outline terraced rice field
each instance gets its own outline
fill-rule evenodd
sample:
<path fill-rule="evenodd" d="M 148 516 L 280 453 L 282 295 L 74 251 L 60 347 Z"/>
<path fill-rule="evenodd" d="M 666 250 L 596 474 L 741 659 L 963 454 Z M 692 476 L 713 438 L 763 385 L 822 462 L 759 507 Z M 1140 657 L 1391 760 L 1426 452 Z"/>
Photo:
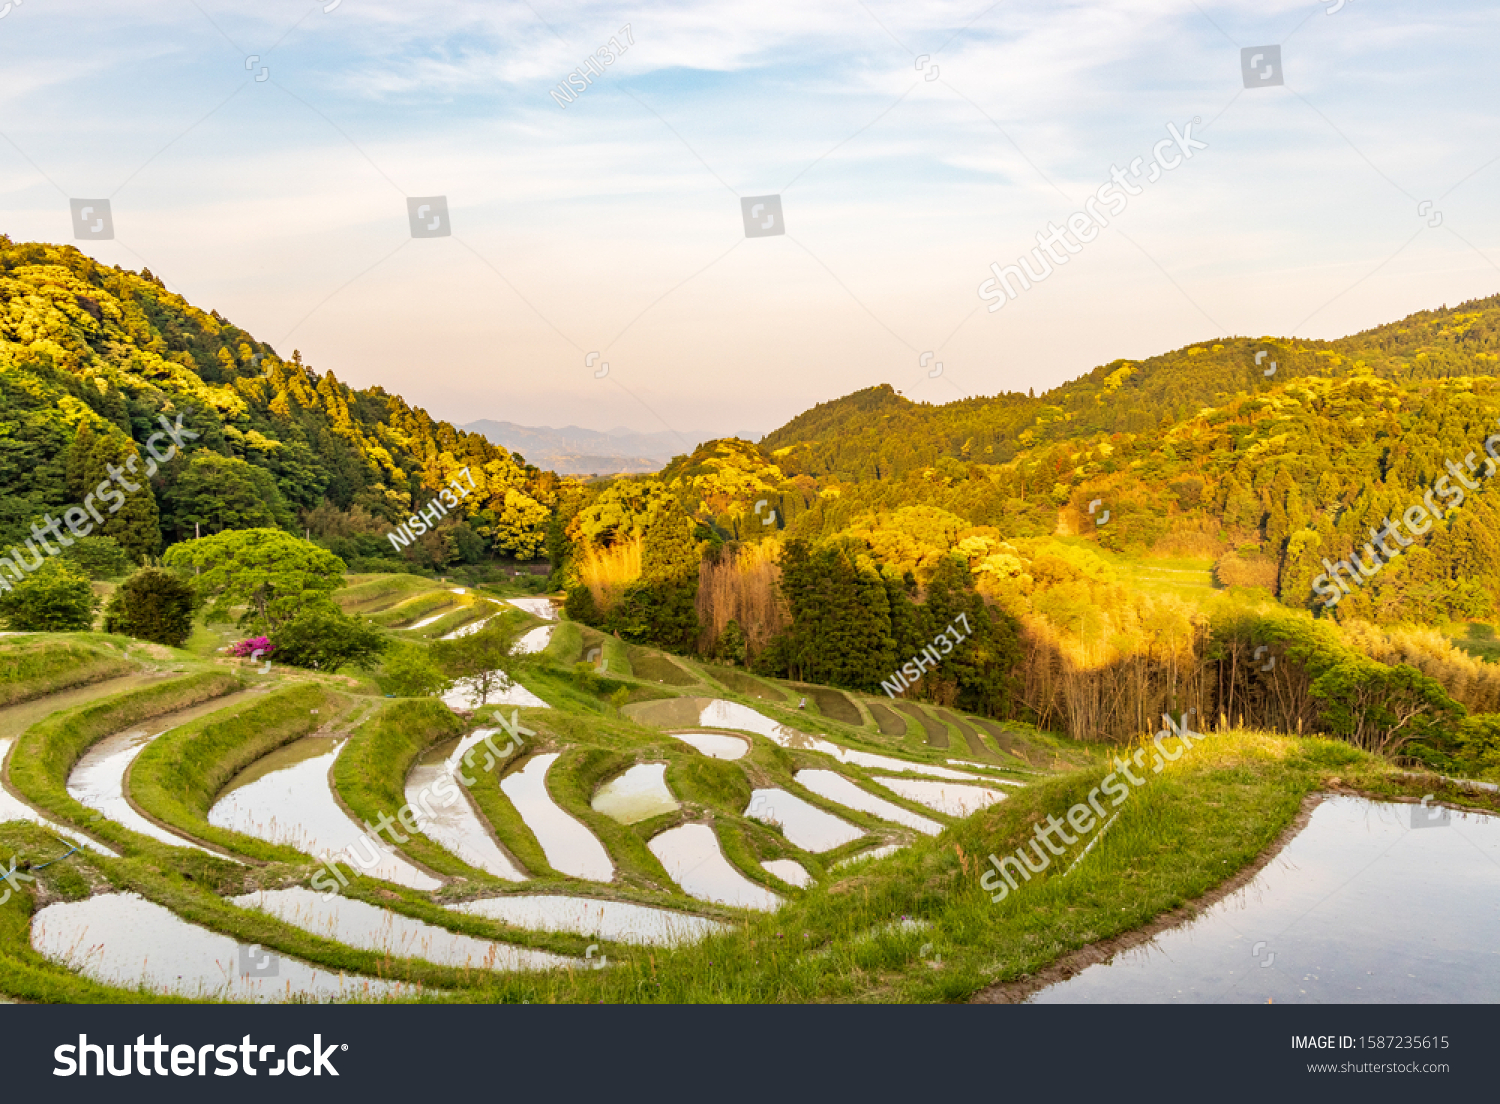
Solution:
<path fill-rule="evenodd" d="M 626 684 L 652 690 L 658 699 L 600 711 L 558 713 L 528 685 L 530 667 L 479 704 L 470 685 L 437 700 L 350 696 L 348 683 L 321 675 L 217 666 L 177 654 L 121 664 L 89 643 L 104 678 L 84 686 L 59 685 L 0 710 L 0 836 L 48 864 L 43 897 L 27 889 L 0 906 L 30 918 L 26 948 L 54 980 L 124 1001 L 169 996 L 249 1002 L 466 999 L 529 978 L 629 959 L 631 947 L 668 949 L 731 934 L 745 915 L 772 913 L 843 876 L 850 859 L 870 864 L 1004 796 L 996 776 L 944 765 L 876 732 L 849 696 L 819 689 L 817 713 L 795 709 L 798 693 L 743 675 L 751 703 L 660 690 L 702 686 L 691 663 L 632 648 Z M 427 618 L 442 617 L 452 594 L 402 581 L 357 587 L 346 607 L 387 614 L 393 632 L 417 627 L 402 611 L 428 602 Z M 567 622 L 548 621 L 521 638 L 546 687 L 574 674 L 543 653 Z M 7 968 L 6 927 L 0 921 L 0 996 L 37 996 Z M 245 947 L 278 961 L 275 978 L 247 967 Z M 144 752 L 158 740 L 179 742 L 138 771 Z M 527 613 L 553 612 L 551 602 L 531 600 Z M 193 768 L 175 783 L 176 757 Z"/>

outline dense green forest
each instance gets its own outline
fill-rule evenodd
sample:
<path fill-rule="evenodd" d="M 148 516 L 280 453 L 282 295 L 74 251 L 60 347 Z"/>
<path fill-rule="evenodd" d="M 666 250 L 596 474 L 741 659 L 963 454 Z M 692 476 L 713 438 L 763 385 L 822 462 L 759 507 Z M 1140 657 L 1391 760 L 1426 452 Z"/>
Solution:
<path fill-rule="evenodd" d="M 106 517 L 99 532 L 137 559 L 197 533 L 267 526 L 310 532 L 351 561 L 406 561 L 431 566 L 498 555 L 530 560 L 541 553 L 558 480 L 475 434 L 458 431 L 378 388 L 355 390 L 305 364 L 297 351 L 288 359 L 214 312 L 207 313 L 168 291 L 147 269 L 139 274 L 99 264 L 73 248 L 0 238 L 0 548 L 26 541 L 32 524 L 76 506 L 116 468 L 148 474 L 149 494 L 125 493 L 125 506 Z M 385 534 L 422 508 L 466 467 L 478 491 L 405 550 Z M 147 450 L 164 414 L 197 437 L 161 466 Z"/>

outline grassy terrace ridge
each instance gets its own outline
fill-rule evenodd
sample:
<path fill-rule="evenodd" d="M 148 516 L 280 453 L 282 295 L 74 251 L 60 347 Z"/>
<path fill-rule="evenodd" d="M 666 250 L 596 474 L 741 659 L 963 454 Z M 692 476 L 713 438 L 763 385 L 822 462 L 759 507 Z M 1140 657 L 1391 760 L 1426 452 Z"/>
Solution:
<path fill-rule="evenodd" d="M 412 597 L 396 605 L 365 615 L 376 624 L 383 627 L 396 628 L 408 625 L 449 607 L 466 607 L 473 604 L 475 598 L 471 594 L 457 595 L 446 589 L 440 589 Z"/>
<path fill-rule="evenodd" d="M 377 575 L 345 587 L 335 592 L 333 596 L 335 602 L 346 612 L 352 614 L 365 614 L 389 608 L 415 595 L 438 589 L 442 585 L 423 577 L 410 575 Z"/>
<path fill-rule="evenodd" d="M 106 643 L 107 639 L 89 634 L 49 635 L 37 641 L 28 637 L 0 637 L 0 708 L 45 696 L 67 688 L 135 672 L 139 667 L 129 659 L 126 648 L 117 641 Z"/>
<path fill-rule="evenodd" d="M 435 744 L 461 736 L 468 727 L 446 707 L 432 699 L 403 699 L 385 706 L 357 729 L 335 762 L 333 777 L 336 794 L 356 820 L 378 825 L 382 815 L 394 819 L 407 804 L 404 781 L 420 755 Z M 439 876 L 459 877 L 484 885 L 501 886 L 510 884 L 467 864 L 411 825 L 398 823 L 393 828 L 408 839 L 400 843 L 395 835 L 385 834 L 406 857 Z M 481 766 L 491 755 L 481 743 L 469 769 L 482 777 Z M 507 740 L 496 738 L 496 747 L 503 750 Z"/>
<path fill-rule="evenodd" d="M 261 699 L 215 713 L 171 731 L 146 746 L 129 771 L 128 792 L 139 808 L 157 821 L 189 836 L 258 861 L 305 863 L 308 857 L 294 849 L 214 826 L 206 819 L 214 800 L 237 774 L 271 751 L 326 726 L 349 705 L 348 700 L 318 683 L 301 683 L 276 690 Z"/>
<path fill-rule="evenodd" d="M 542 654 L 565 666 L 573 664 L 583 658 L 583 629 L 577 622 L 564 621 L 557 623 Z"/>
<path fill-rule="evenodd" d="M 98 740 L 128 729 L 147 720 L 221 698 L 245 687 L 245 682 L 223 670 L 209 670 L 108 697 L 73 710 L 58 713 L 31 727 L 17 741 L 5 765 L 5 780 L 31 804 L 63 822 L 131 853 L 155 853 L 172 848 L 105 820 L 67 794 L 66 779 L 79 758 Z"/>

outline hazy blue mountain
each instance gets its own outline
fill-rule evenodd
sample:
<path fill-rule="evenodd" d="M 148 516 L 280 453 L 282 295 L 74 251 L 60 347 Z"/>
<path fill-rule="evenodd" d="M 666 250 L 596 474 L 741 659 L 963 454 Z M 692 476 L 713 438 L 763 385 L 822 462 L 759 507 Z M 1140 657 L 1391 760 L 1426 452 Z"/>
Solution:
<path fill-rule="evenodd" d="M 489 441 L 520 453 L 529 463 L 564 474 L 576 475 L 654 472 L 662 468 L 675 456 L 691 453 L 699 444 L 726 435 L 707 431 L 642 433 L 620 426 L 601 432 L 572 425 L 560 428 L 523 426 L 508 422 L 483 419 L 468 424 L 462 429 L 483 435 Z M 760 439 L 760 432 L 746 431 L 737 435 L 752 441 Z"/>

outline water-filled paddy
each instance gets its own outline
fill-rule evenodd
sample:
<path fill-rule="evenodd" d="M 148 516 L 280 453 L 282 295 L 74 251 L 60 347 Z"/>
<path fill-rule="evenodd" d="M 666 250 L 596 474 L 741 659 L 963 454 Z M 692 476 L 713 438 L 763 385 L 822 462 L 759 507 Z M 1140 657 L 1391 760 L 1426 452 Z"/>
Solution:
<path fill-rule="evenodd" d="M 459 679 L 442 697 L 443 703 L 456 710 L 474 710 L 486 705 L 504 705 L 547 708 L 547 703 L 517 682 L 510 681 L 503 675 L 498 674 L 487 696 L 483 695 L 476 679 Z"/>
<path fill-rule="evenodd" d="M 534 628 L 516 640 L 515 649 L 516 654 L 534 654 L 542 652 L 547 647 L 557 626 L 548 624 Z"/>
<path fill-rule="evenodd" d="M 464 791 L 461 777 L 475 778 L 473 771 L 484 763 L 489 748 L 481 747 L 486 736 L 494 736 L 496 745 L 504 750 L 503 733 L 496 729 L 480 729 L 460 740 L 443 741 L 422 755 L 409 773 L 403 795 L 418 814 L 423 833 L 468 864 L 503 879 L 515 881 L 525 880 L 525 875 L 497 843 Z M 474 748 L 473 765 L 464 765 L 463 758 Z"/>
<path fill-rule="evenodd" d="M 681 805 L 673 796 L 665 781 L 666 763 L 647 763 L 634 766 L 606 782 L 594 795 L 591 805 L 597 811 L 627 825 L 677 810 Z"/>
<path fill-rule="evenodd" d="M 549 598 L 516 598 L 507 600 L 509 604 L 525 612 L 547 620 L 557 620 L 557 605 Z"/>
<path fill-rule="evenodd" d="M 119 857 L 116 852 L 78 832 L 73 831 L 46 818 L 4 788 L 0 788 L 0 822 L 16 820 L 41 825 L 76 844 L 88 847 L 112 857 Z M 15 737 L 5 736 L 0 738 L 0 762 L 4 761 L 15 741 Z"/>
<path fill-rule="evenodd" d="M 352 947 L 456 967 L 507 971 L 551 969 L 569 965 L 571 961 L 563 956 L 460 934 L 357 900 L 336 896 L 324 901 L 324 894 L 299 887 L 259 892 L 232 899 L 236 906 L 264 911 L 292 925 Z"/>
<path fill-rule="evenodd" d="M 962 781 L 974 781 L 976 776 L 932 765 L 847 749 L 826 739 L 797 731 L 743 705 L 723 700 L 709 700 L 702 708 L 698 723 L 706 726 L 744 730 L 762 735 L 783 747 L 821 752 L 841 761 L 868 768 L 912 772 L 930 776 Z M 650 723 L 648 710 L 642 709 L 635 717 L 642 722 Z M 652 706 L 660 704 L 653 702 L 645 705 Z"/>
<path fill-rule="evenodd" d="M 674 880 L 688 895 L 704 900 L 735 907 L 771 911 L 780 907 L 783 900 L 769 890 L 750 881 L 725 859 L 711 827 L 703 824 L 687 824 L 663 832 L 650 840 L 648 846 Z"/>
<path fill-rule="evenodd" d="M 962 818 L 1005 799 L 1007 795 L 997 790 L 985 787 L 951 782 L 883 776 L 872 776 L 874 780 L 904 798 L 926 806 L 946 815 Z"/>
<path fill-rule="evenodd" d="M 506 776 L 501 783 L 501 787 L 539 842 L 549 864 L 559 872 L 587 880 L 610 882 L 614 875 L 613 865 L 603 846 L 586 827 L 570 816 L 553 801 L 545 786 L 545 774 L 560 756 L 556 753 L 533 756 L 522 769 Z"/>
<path fill-rule="evenodd" d="M 41 954 L 99 982 L 132 988 L 142 983 L 153 992 L 261 1003 L 299 998 L 320 1001 L 346 1001 L 404 991 L 402 987 L 385 981 L 338 974 L 278 955 L 268 960 L 264 949 L 246 957 L 254 965 L 274 963 L 275 976 L 241 977 L 241 948 L 234 939 L 184 921 L 169 910 L 132 893 L 110 893 L 44 907 L 34 915 L 31 946 Z"/>
<path fill-rule="evenodd" d="M 1412 828 L 1413 818 L 1428 815 L 1421 807 L 1336 795 L 1316 806 L 1306 827 L 1245 886 L 1207 908 L 1199 918 L 1033 995 L 1034 1003 L 1490 1003 L 1500 988 L 1500 818 L 1454 812 L 1431 827 Z"/>
<path fill-rule="evenodd" d="M 806 851 L 824 852 L 846 844 L 865 835 L 864 831 L 793 794 L 781 789 L 757 789 L 752 791 L 751 800 L 743 815 L 763 822 L 779 824 L 787 841 Z"/>
<path fill-rule="evenodd" d="M 737 760 L 746 755 L 750 749 L 749 742 L 743 738 L 716 733 L 698 732 L 674 732 L 669 734 L 673 738 L 686 743 L 702 753 L 714 758 L 726 760 Z"/>
<path fill-rule="evenodd" d="M 319 858 L 336 857 L 364 874 L 422 890 L 436 889 L 441 883 L 400 856 L 383 840 L 376 843 L 344 811 L 333 796 L 329 774 L 343 741 L 324 737 L 305 737 L 271 753 L 237 776 L 215 802 L 208 815 L 210 824 L 279 844 L 289 845 Z"/>
<path fill-rule="evenodd" d="M 557 895 L 514 895 L 473 901 L 452 906 L 453 910 L 494 919 L 522 928 L 540 931 L 570 933 L 613 941 L 637 944 L 672 945 L 693 942 L 707 935 L 728 930 L 727 925 L 699 916 L 625 902 Z"/>
<path fill-rule="evenodd" d="M 942 829 L 941 825 L 867 792 L 842 776 L 828 770 L 806 769 L 797 772 L 795 776 L 797 782 L 818 795 L 838 804 L 908 827 L 928 835 L 938 835 Z"/>
<path fill-rule="evenodd" d="M 171 729 L 243 701 L 247 694 L 242 693 L 214 700 L 149 720 L 140 727 L 106 737 L 92 744 L 77 761 L 68 776 L 66 788 L 71 797 L 118 825 L 172 846 L 190 848 L 217 854 L 162 827 L 136 811 L 125 795 L 126 776 L 132 764 L 148 744 Z"/>
<path fill-rule="evenodd" d="M 770 873 L 791 885 L 801 888 L 812 884 L 814 879 L 802 865 L 791 859 L 765 860 L 760 865 Z"/>

